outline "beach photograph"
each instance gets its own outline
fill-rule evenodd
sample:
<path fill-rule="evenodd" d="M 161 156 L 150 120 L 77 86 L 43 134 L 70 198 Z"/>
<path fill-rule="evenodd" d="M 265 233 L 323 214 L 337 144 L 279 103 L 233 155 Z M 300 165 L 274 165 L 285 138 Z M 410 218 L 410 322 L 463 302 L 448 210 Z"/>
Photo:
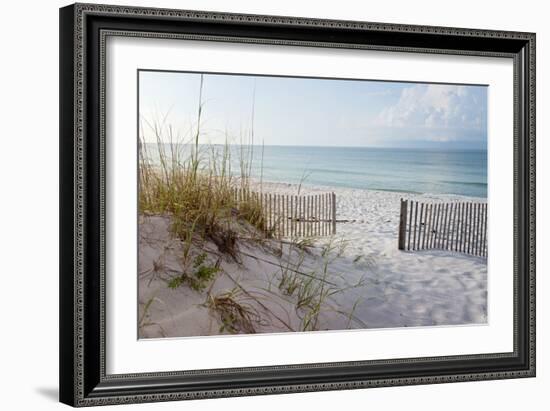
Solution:
<path fill-rule="evenodd" d="M 138 339 L 297 332 L 312 332 L 487 324 L 487 255 L 488 251 L 487 170 L 487 85 L 475 84 L 451 84 L 239 74 L 138 70 L 138 216 Z"/>

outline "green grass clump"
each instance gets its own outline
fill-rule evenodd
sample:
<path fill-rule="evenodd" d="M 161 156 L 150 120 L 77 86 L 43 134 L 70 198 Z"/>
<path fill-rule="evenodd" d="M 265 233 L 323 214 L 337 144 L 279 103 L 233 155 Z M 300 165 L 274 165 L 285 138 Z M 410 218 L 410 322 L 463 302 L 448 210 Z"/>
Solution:
<path fill-rule="evenodd" d="M 220 270 L 219 266 L 217 264 L 213 265 L 206 263 L 207 253 L 202 253 L 195 257 L 193 264 L 193 269 L 190 274 L 186 272 L 178 276 L 171 279 L 168 283 L 169 288 L 175 289 L 184 284 L 188 284 L 190 288 L 196 291 L 203 291 L 208 286 L 215 276 Z"/>

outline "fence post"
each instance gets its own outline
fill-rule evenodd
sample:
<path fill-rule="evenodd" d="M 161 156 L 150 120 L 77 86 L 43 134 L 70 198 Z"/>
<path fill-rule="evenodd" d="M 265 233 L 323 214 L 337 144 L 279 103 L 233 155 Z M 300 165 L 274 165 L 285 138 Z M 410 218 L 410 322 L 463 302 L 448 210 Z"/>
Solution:
<path fill-rule="evenodd" d="M 332 234 L 336 234 L 336 196 L 334 192 L 331 193 L 332 211 Z"/>
<path fill-rule="evenodd" d="M 407 204 L 407 200 L 405 200 L 401 199 L 400 208 L 399 232 L 398 241 L 398 249 L 401 250 L 405 250 L 406 225 Z"/>
<path fill-rule="evenodd" d="M 422 228 L 422 223 L 424 208 L 424 203 L 421 203 L 420 213 L 418 227 L 418 238 L 417 249 L 421 249 Z"/>

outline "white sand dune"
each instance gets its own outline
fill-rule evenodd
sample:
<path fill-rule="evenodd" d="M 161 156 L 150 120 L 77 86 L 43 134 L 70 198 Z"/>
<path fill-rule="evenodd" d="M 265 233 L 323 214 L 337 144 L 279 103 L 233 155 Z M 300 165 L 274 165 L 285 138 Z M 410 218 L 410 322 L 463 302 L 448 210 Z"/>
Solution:
<path fill-rule="evenodd" d="M 350 221 L 338 224 L 335 238 L 317 239 L 310 253 L 301 253 L 302 260 L 298 269 L 305 277 L 322 275 L 328 257 L 330 261 L 325 279 L 332 290 L 341 290 L 327 298 L 315 329 L 377 328 L 467 324 L 482 324 L 487 322 L 487 270 L 486 259 L 452 252 L 435 250 L 410 252 L 397 250 L 397 238 L 400 198 L 428 201 L 442 200 L 449 201 L 472 199 L 456 196 L 416 195 L 379 191 L 303 186 L 300 193 L 335 191 L 337 200 L 337 219 Z M 206 294 L 182 286 L 174 290 L 167 287 L 166 279 L 170 277 L 170 270 L 180 271 L 181 242 L 170 237 L 168 217 L 143 217 L 140 225 L 139 288 L 140 318 L 142 318 L 141 337 L 167 337 L 213 335 L 229 332 L 223 329 L 219 314 L 205 305 Z M 256 332 L 282 332 L 303 330 L 305 311 L 297 308 L 295 298 L 285 295 L 278 287 L 284 262 L 298 260 L 298 250 L 274 240 L 266 241 L 263 247 L 243 240 L 239 245 L 241 259 L 238 263 L 224 256 L 218 262 L 222 270 L 209 291 L 213 295 L 238 288 L 241 301 L 258 315 L 254 328 Z M 263 182 L 263 192 L 297 194 L 298 186 Z M 320 250 L 330 242 L 338 244 L 344 238 L 346 246 L 323 258 Z M 212 253 L 209 258 L 215 255 L 216 245 L 207 244 Z M 156 270 L 154 261 L 164 260 L 161 268 Z"/>

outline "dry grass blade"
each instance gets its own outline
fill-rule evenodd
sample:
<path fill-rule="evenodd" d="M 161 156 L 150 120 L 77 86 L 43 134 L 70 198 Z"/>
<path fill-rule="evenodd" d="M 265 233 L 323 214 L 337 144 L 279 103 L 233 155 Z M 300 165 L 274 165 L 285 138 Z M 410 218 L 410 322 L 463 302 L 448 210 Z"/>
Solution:
<path fill-rule="evenodd" d="M 222 324 L 220 328 L 220 332 L 226 331 L 233 334 L 240 333 L 257 333 L 254 324 L 260 323 L 261 319 L 256 310 L 249 304 L 242 302 L 241 291 L 237 288 L 213 296 L 209 293 L 206 305 L 212 310 L 216 312 L 220 317 Z"/>

